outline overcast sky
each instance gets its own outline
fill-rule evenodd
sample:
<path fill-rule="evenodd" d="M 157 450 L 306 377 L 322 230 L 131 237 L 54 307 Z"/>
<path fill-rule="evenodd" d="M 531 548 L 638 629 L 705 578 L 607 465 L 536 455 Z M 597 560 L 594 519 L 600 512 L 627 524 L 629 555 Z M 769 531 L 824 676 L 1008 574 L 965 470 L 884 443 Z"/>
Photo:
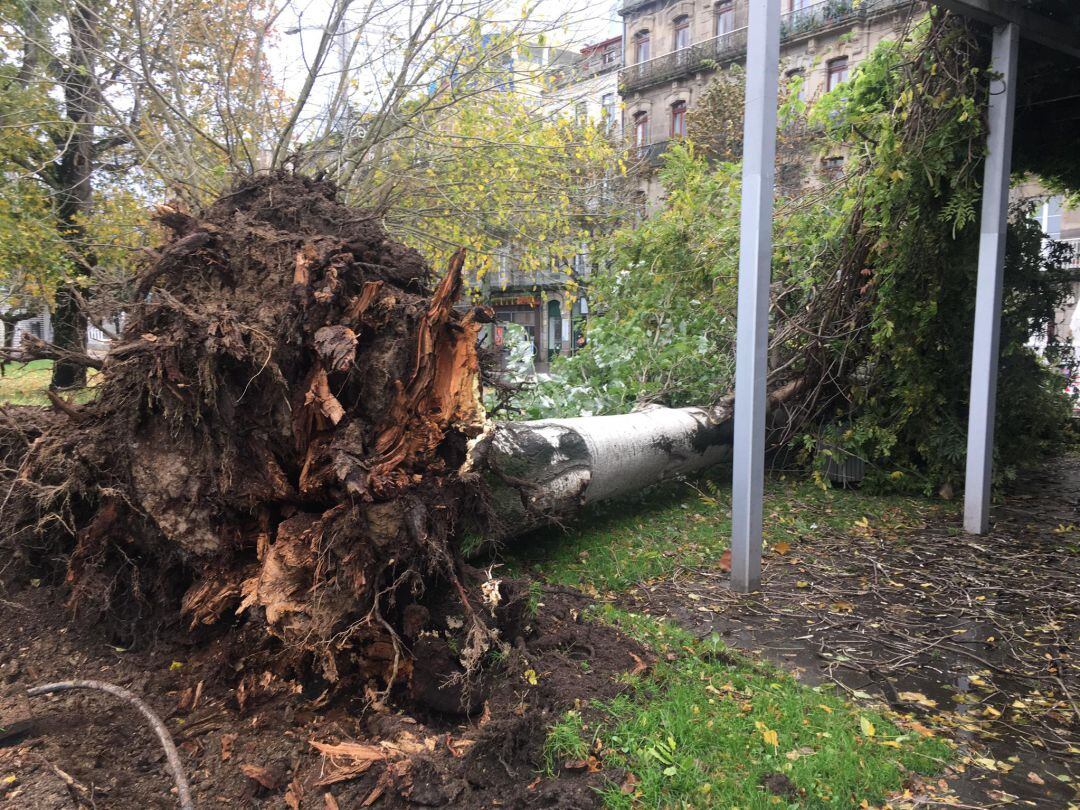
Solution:
<path fill-rule="evenodd" d="M 291 96 L 295 96 L 301 89 L 307 74 L 307 66 L 317 50 L 323 25 L 326 21 L 331 0 L 296 0 L 279 18 L 276 28 L 279 33 L 278 45 L 271 54 L 271 66 L 278 78 Z M 619 0 L 602 0 L 591 2 L 587 0 L 538 0 L 538 21 L 559 21 L 560 25 L 546 36 L 549 44 L 576 49 L 621 33 L 622 27 L 617 11 Z M 520 14 L 521 4 L 507 2 L 507 18 L 517 18 Z M 362 8 L 366 3 L 357 3 Z"/>
<path fill-rule="evenodd" d="M 366 26 L 368 33 L 353 64 L 367 57 L 374 60 L 364 70 L 350 74 L 354 85 L 350 97 L 354 110 L 378 107 L 382 95 L 381 86 L 397 69 L 397 51 L 391 44 L 394 36 L 409 30 L 409 18 L 425 6 L 426 0 L 355 0 L 349 11 L 356 18 L 370 8 L 384 8 L 374 24 Z M 278 83 L 293 100 L 300 94 L 308 75 L 308 68 L 315 55 L 334 0 L 286 0 L 289 4 L 273 25 L 276 41 L 270 53 L 270 66 Z M 617 13 L 620 0 L 535 0 L 537 7 L 531 18 L 544 33 L 544 43 L 575 50 L 621 33 L 621 19 Z M 317 129 L 340 76 L 340 58 L 336 52 L 326 63 L 293 133 L 301 141 Z M 507 0 L 505 20 L 518 23 L 523 12 L 522 0 Z M 472 2 L 487 4 L 491 0 L 455 0 L 466 7 Z"/>

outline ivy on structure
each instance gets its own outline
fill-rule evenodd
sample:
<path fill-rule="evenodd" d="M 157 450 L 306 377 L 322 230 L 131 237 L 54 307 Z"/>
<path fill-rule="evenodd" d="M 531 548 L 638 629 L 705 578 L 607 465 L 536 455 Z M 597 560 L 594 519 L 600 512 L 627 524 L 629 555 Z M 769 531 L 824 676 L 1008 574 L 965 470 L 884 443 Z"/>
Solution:
<path fill-rule="evenodd" d="M 838 387 L 841 393 L 821 415 L 828 424 L 839 425 L 840 445 L 873 463 L 872 480 L 896 487 L 947 492 L 962 481 L 972 340 L 985 124 L 983 116 L 989 76 L 980 66 L 987 58 L 965 26 L 946 16 L 925 19 L 908 41 L 881 44 L 847 84 L 825 97 L 812 114 L 833 144 L 847 149 L 853 165 L 843 197 L 861 223 L 857 234 L 870 242 L 860 290 L 863 329 L 853 344 L 832 342 L 833 352 L 855 352 L 860 366 Z M 1007 243 L 999 383 L 997 465 L 999 476 L 1012 476 L 1016 466 L 1061 440 L 1070 410 L 1064 381 L 1050 361 L 1069 363 L 1067 348 L 1052 339 L 1042 357 L 1030 344 L 1032 337 L 1046 332 L 1055 312 L 1069 296 L 1074 275 L 1065 269 L 1062 250 L 1043 250 L 1043 234 L 1023 204 L 1013 208 Z M 806 447 L 816 446 L 817 437 L 807 436 Z"/>

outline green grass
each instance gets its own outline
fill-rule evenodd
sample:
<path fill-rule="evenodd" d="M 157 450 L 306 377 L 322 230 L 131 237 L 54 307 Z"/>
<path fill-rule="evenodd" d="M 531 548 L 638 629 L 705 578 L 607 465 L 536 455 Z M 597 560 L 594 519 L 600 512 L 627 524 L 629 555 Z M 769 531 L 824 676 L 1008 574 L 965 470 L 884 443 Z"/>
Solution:
<path fill-rule="evenodd" d="M 593 741 L 586 734 L 586 725 L 580 712 L 571 710 L 565 713 L 550 729 L 545 743 L 545 759 L 549 774 L 554 773 L 565 760 L 580 760 L 588 756 Z"/>
<path fill-rule="evenodd" d="M 533 573 L 548 581 L 604 592 L 617 592 L 632 584 L 664 575 L 679 567 L 712 568 L 730 544 L 730 489 L 721 472 L 714 478 L 702 478 L 690 484 L 674 483 L 659 487 L 638 498 L 618 501 L 590 509 L 566 530 L 553 528 L 536 532 L 508 548 L 503 555 L 512 573 Z M 912 497 L 867 495 L 854 491 L 823 489 L 809 480 L 772 480 L 767 484 L 764 528 L 766 545 L 772 546 L 784 542 L 794 545 L 801 538 L 819 531 L 850 531 L 862 522 L 879 529 L 894 530 L 922 523 L 926 515 L 948 507 Z"/>
<path fill-rule="evenodd" d="M 632 689 L 618 699 L 566 714 L 550 728 L 546 751 L 548 770 L 555 773 L 565 760 L 579 760 L 600 748 L 605 770 L 625 769 L 633 776 L 604 790 L 605 805 L 612 808 L 845 808 L 878 803 L 902 786 L 908 772 L 935 773 L 951 757 L 951 748 L 941 740 L 900 728 L 882 709 L 853 707 L 829 689 L 808 687 L 784 673 L 726 650 L 715 637 L 702 642 L 670 621 L 626 612 L 603 602 L 594 609 L 594 617 L 617 626 L 657 652 L 658 663 L 648 673 L 630 678 Z M 587 511 L 570 529 L 535 533 L 505 554 L 509 569 L 598 594 L 614 594 L 634 583 L 660 577 L 678 567 L 715 568 L 730 542 L 730 494 L 723 473 L 688 484 L 668 484 L 638 498 Z M 825 490 L 810 481 L 778 479 L 766 485 L 765 537 L 774 554 L 818 532 L 900 532 L 954 508 L 916 498 L 873 496 L 855 491 Z M 761 786 L 763 777 L 781 773 L 794 787 L 798 797 L 780 797 Z"/>
<path fill-rule="evenodd" d="M 25 405 L 50 405 L 46 392 L 50 382 L 53 364 L 51 360 L 36 360 L 25 363 L 10 363 L 5 366 L 3 374 L 0 378 L 0 404 Z M 73 399 L 77 403 L 87 402 L 93 395 L 92 388 L 95 371 L 90 370 L 89 374 L 91 387 L 74 393 L 64 393 L 65 398 Z"/>
<path fill-rule="evenodd" d="M 594 705 L 590 713 L 568 712 L 552 729 L 548 742 L 549 760 L 582 758 L 586 752 L 600 746 L 605 767 L 624 768 L 633 775 L 633 783 L 610 784 L 603 795 L 607 807 L 848 808 L 879 803 L 901 787 L 908 772 L 935 773 L 951 755 L 951 748 L 942 740 L 902 729 L 877 710 L 853 707 L 825 688 L 811 688 L 766 665 L 756 664 L 726 649 L 716 637 L 701 642 L 671 622 L 627 613 L 603 604 L 596 612 L 597 618 L 616 625 L 657 652 L 659 661 L 651 672 L 635 678 L 634 689 L 614 701 Z M 798 793 L 784 799 L 761 787 L 764 776 L 782 773 Z"/>

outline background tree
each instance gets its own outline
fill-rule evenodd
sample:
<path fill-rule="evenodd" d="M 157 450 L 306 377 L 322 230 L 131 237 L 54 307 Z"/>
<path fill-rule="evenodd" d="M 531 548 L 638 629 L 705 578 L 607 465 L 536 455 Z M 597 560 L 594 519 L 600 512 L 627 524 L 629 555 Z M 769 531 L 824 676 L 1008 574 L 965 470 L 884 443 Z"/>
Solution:
<path fill-rule="evenodd" d="M 417 245 L 439 265 L 458 245 L 468 247 L 472 258 L 469 264 L 472 280 L 481 280 L 503 260 L 525 274 L 561 267 L 568 269 L 571 259 L 598 233 L 607 231 L 625 210 L 617 148 L 600 124 L 574 119 L 560 108 L 543 105 L 521 93 L 498 88 L 492 92 L 470 93 L 456 104 L 422 114 L 385 147 L 384 158 L 367 172 L 366 181 L 351 190 L 368 204 L 385 209 L 387 226 L 409 243 Z"/>
<path fill-rule="evenodd" d="M 733 65 L 717 71 L 709 82 L 698 101 L 687 113 L 687 133 L 699 153 L 711 160 L 738 161 L 742 158 L 745 87 L 745 72 L 741 65 Z M 808 164 L 813 160 L 815 141 L 821 141 L 820 133 L 807 126 L 806 113 L 808 106 L 802 97 L 803 77 L 796 74 L 781 86 L 779 98 L 781 122 L 777 135 L 777 162 L 780 166 Z M 782 180 L 783 171 L 777 176 Z"/>
<path fill-rule="evenodd" d="M 3 174 L 28 194 L 49 201 L 41 225 L 54 230 L 65 255 L 63 262 L 50 262 L 34 270 L 35 254 L 23 253 L 11 267 L 23 275 L 58 270 L 60 282 L 48 288 L 52 296 L 54 340 L 61 359 L 54 364 L 52 387 L 67 388 L 85 383 L 85 365 L 77 360 L 83 349 L 87 317 L 81 305 L 100 258 L 100 245 L 88 228 L 95 211 L 94 186 L 111 184 L 105 176 L 123 177 L 128 190 L 137 186 L 143 195 L 164 187 L 190 199 L 222 182 L 238 151 L 231 147 L 240 120 L 253 127 L 259 121 L 234 114 L 210 116 L 223 93 L 230 97 L 229 87 L 207 80 L 222 75 L 223 65 L 209 58 L 222 40 L 213 38 L 212 25 L 230 33 L 224 42 L 242 43 L 250 32 L 264 24 L 247 5 L 191 3 L 113 3 L 106 0 L 57 1 L 0 4 L 0 29 L 7 45 L 1 89 L 4 131 L 17 131 L 20 141 L 3 150 Z M 234 62 L 244 61 L 251 76 L 259 72 L 252 55 L 237 47 Z M 26 183 L 38 184 L 37 191 L 29 191 Z"/>
<path fill-rule="evenodd" d="M 26 148 L 7 153 L 5 166 L 22 181 L 38 183 L 51 206 L 52 222 L 66 250 L 66 262 L 55 265 L 64 281 L 51 287 L 58 354 L 73 360 L 55 363 L 53 387 L 77 385 L 85 378 L 78 359 L 86 325 L 82 307 L 99 269 L 102 245 L 88 233 L 96 189 L 120 189 L 148 201 L 169 194 L 192 204 L 211 199 L 234 174 L 289 167 L 330 176 L 345 187 L 350 201 L 370 206 L 404 235 L 424 234 L 436 254 L 458 239 L 488 258 L 499 240 L 518 240 L 529 263 L 535 261 L 530 245 L 546 241 L 551 258 L 569 256 L 571 242 L 590 231 L 597 216 L 599 164 L 611 159 L 610 147 L 590 128 L 573 128 L 522 102 L 520 88 L 530 84 L 537 93 L 549 67 L 533 57 L 543 47 L 544 35 L 563 20 L 538 22 L 531 5 L 508 17 L 505 2 L 452 0 L 335 0 L 313 20 L 306 7 L 290 2 L 207 4 L 201 0 L 138 0 L 132 4 L 101 0 L 63 0 L 59 2 L 4 3 L 0 8 L 0 33 L 8 43 L 3 126 L 28 133 Z M 37 106 L 24 104 L 18 94 L 37 93 Z M 483 212 L 464 217 L 479 201 Z"/>
<path fill-rule="evenodd" d="M 850 452 L 869 462 L 868 486 L 950 492 L 962 478 L 978 236 L 977 216 L 984 140 L 983 110 L 989 82 L 986 54 L 967 28 L 950 17 L 930 17 L 902 42 L 882 42 L 848 81 L 814 104 L 808 121 L 829 148 L 849 155 L 844 177 L 778 203 L 775 219 L 769 384 L 774 401 L 784 398 L 772 421 L 774 443 L 794 442 L 810 456 L 823 461 L 822 445 Z M 582 409 L 612 413 L 639 401 L 708 405 L 726 400 L 731 393 L 738 238 L 738 166 L 709 162 L 687 149 L 672 150 L 662 175 L 668 194 L 664 208 L 639 226 L 615 234 L 607 272 L 593 282 L 604 310 L 591 319 L 587 350 L 553 366 L 553 381 L 541 385 L 525 405 L 535 413 L 570 415 Z M 1076 274 L 1065 268 L 1062 249 L 1044 249 L 1043 234 L 1022 205 L 1013 211 L 1006 262 L 996 470 L 1001 481 L 1039 452 L 1063 442 L 1071 404 L 1056 365 L 1070 360 L 1054 340 L 1042 355 L 1029 344 L 1071 294 Z"/>

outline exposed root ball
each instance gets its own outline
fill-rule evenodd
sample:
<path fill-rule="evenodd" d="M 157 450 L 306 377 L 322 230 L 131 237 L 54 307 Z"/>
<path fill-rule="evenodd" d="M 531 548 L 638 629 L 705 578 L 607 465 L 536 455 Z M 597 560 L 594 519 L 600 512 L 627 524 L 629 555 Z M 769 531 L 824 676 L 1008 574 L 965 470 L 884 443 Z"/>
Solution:
<path fill-rule="evenodd" d="M 171 234 L 139 281 L 140 301 L 105 363 L 96 401 L 34 438 L 11 480 L 2 516 L 17 554 L 38 568 L 58 558 L 65 567 L 73 612 L 128 628 L 181 615 L 192 628 L 240 615 L 246 639 L 274 637 L 290 667 L 314 670 L 332 684 L 348 674 L 367 679 L 379 689 L 411 681 L 413 647 L 421 643 L 432 660 L 444 661 L 436 694 L 445 711 L 447 681 L 470 704 L 477 666 L 490 647 L 503 644 L 498 624 L 513 613 L 499 587 L 465 575 L 456 544 L 463 516 L 481 513 L 476 483 L 459 474 L 468 441 L 480 433 L 486 420 L 478 397 L 477 331 L 486 311 L 457 312 L 464 255 L 459 253 L 435 290 L 421 256 L 390 239 L 372 216 L 337 203 L 332 185 L 280 174 L 246 179 L 199 217 L 165 206 L 156 218 Z M 412 691 L 425 695 L 434 689 L 426 682 Z"/>

